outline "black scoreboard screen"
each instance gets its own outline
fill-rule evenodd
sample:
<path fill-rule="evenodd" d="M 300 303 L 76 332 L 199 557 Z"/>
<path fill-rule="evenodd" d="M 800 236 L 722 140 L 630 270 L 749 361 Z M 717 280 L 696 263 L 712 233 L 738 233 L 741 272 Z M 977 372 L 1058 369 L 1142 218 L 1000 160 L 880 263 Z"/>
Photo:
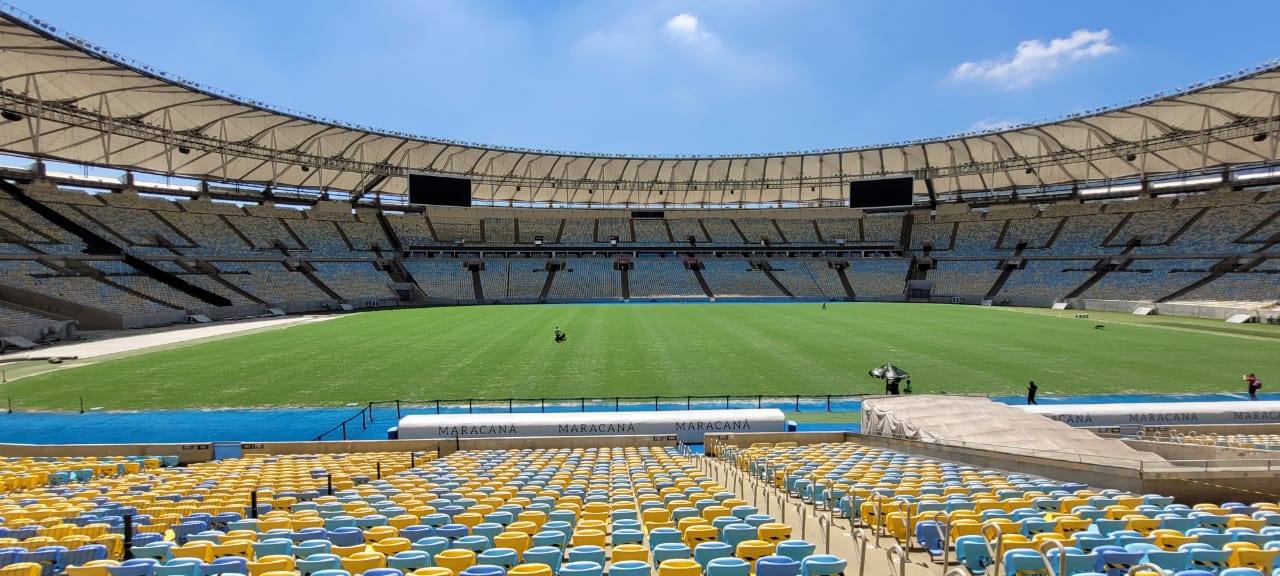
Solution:
<path fill-rule="evenodd" d="M 913 177 L 895 177 L 853 181 L 849 183 L 850 208 L 904 207 L 913 205 Z"/>
<path fill-rule="evenodd" d="M 470 207 L 472 199 L 471 179 L 411 173 L 408 178 L 409 200 L 410 204 L 418 204 L 463 207 Z"/>

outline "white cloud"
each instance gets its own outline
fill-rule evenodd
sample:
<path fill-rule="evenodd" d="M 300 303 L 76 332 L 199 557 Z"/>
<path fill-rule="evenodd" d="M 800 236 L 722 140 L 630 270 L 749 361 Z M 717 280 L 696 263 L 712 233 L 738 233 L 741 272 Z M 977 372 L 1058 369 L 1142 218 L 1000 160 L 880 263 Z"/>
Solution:
<path fill-rule="evenodd" d="M 687 43 L 701 43 L 714 44 L 718 43 L 717 37 L 703 29 L 697 17 L 687 12 L 682 12 L 666 21 L 665 28 L 669 33 L 681 41 Z"/>
<path fill-rule="evenodd" d="M 1048 77 L 1065 63 L 1104 56 L 1118 51 L 1117 47 L 1109 42 L 1112 33 L 1106 29 L 1092 31 L 1079 29 L 1066 38 L 1053 38 L 1047 44 L 1040 39 L 1027 40 L 1019 43 L 1012 58 L 977 62 L 967 61 L 954 68 L 950 77 L 957 80 L 986 80 L 1008 89 L 1021 88 Z"/>
<path fill-rule="evenodd" d="M 980 119 L 969 126 L 969 131 L 976 132 L 982 132 L 990 130 L 1006 130 L 1014 127 L 1018 124 L 1012 120 Z"/>

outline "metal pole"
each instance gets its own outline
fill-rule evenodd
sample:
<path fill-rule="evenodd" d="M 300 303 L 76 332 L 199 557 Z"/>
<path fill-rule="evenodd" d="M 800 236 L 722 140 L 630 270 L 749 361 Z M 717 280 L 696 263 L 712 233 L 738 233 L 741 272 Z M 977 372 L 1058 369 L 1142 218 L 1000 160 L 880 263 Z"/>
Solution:
<path fill-rule="evenodd" d="M 81 414 L 85 413 L 84 402 L 82 395 L 79 400 L 80 400 L 80 412 Z"/>
<path fill-rule="evenodd" d="M 416 454 L 414 452 L 410 452 L 410 468 L 416 468 L 416 457 L 415 459 Z"/>
<path fill-rule="evenodd" d="M 346 423 L 345 421 L 341 423 L 341 427 L 343 440 L 347 440 Z"/>
<path fill-rule="evenodd" d="M 375 462 L 376 468 L 376 475 L 379 480 L 382 478 L 381 463 L 382 462 L 379 461 Z"/>
<path fill-rule="evenodd" d="M 251 491 L 250 500 L 250 508 L 249 512 L 250 518 L 256 519 L 258 516 L 258 496 L 255 487 L 255 489 Z"/>
<path fill-rule="evenodd" d="M 128 514 L 123 517 L 123 524 L 124 535 L 123 545 L 124 551 L 123 560 L 129 560 L 133 558 L 132 548 L 134 527 L 133 518 L 133 514 Z"/>
<path fill-rule="evenodd" d="M 395 400 L 397 416 L 398 421 L 401 417 L 402 419 L 401 408 L 401 403 L 399 399 L 398 399 L 396 400 Z"/>

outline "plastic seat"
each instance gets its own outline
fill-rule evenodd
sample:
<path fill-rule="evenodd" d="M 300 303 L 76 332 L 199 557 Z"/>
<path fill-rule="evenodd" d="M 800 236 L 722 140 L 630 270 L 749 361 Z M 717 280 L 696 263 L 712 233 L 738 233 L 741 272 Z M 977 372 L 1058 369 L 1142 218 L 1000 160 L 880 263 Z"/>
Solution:
<path fill-rule="evenodd" d="M 755 572 L 756 576 L 796 576 L 800 573 L 801 567 L 801 562 L 791 558 L 783 556 L 772 555 L 760 558 L 756 561 L 755 568 Z"/>
<path fill-rule="evenodd" d="M 523 563 L 536 564 L 544 564 L 550 566 L 553 572 L 557 572 L 562 562 L 563 552 L 560 548 L 548 546 L 539 546 L 527 549 L 524 553 L 522 559 Z"/>
<path fill-rule="evenodd" d="M 448 539 L 436 536 L 430 536 L 421 539 L 411 545 L 411 550 L 417 550 L 425 552 L 433 558 L 443 551 L 449 548 L 450 543 Z"/>
<path fill-rule="evenodd" d="M 816 555 L 808 557 L 801 561 L 801 572 L 802 576 L 831 576 L 839 574 L 843 572 L 847 564 L 846 560 L 830 555 Z"/>
<path fill-rule="evenodd" d="M 712 559 L 707 566 L 705 572 L 705 576 L 750 576 L 752 565 L 746 561 L 735 557 L 727 557 Z"/>
<path fill-rule="evenodd" d="M 692 559 L 684 558 L 672 558 L 659 563 L 657 572 L 658 576 L 702 576 L 702 566 Z"/>
<path fill-rule="evenodd" d="M 248 543 L 252 548 L 254 557 L 259 557 L 275 555 L 292 555 L 293 542 L 291 539 L 277 538 L 270 538 L 263 541 Z M 215 549 L 214 556 L 232 555 L 236 554 L 220 554 Z"/>
<path fill-rule="evenodd" d="M 538 563 L 527 563 L 515 566 L 507 571 L 507 576 L 553 576 L 553 571 L 549 565 Z"/>
<path fill-rule="evenodd" d="M 610 567 L 609 576 L 652 576 L 652 568 L 648 563 L 635 560 L 625 560 L 621 561 L 615 561 Z"/>
<path fill-rule="evenodd" d="M 475 564 L 476 554 L 473 550 L 452 548 L 442 551 L 434 556 L 434 565 L 451 569 L 455 574 L 459 574 L 467 568 Z"/>
<path fill-rule="evenodd" d="M 519 556 L 515 550 L 508 548 L 490 548 L 479 553 L 476 558 L 476 565 L 483 565 L 500 566 L 505 570 L 509 570 L 520 563 Z"/>
<path fill-rule="evenodd" d="M 473 565 L 463 570 L 458 576 L 504 576 L 506 570 L 499 566 L 487 565 Z"/>
<path fill-rule="evenodd" d="M 581 546 L 574 546 L 567 551 L 567 561 L 571 563 L 585 561 L 594 562 L 603 566 L 605 564 L 606 552 L 604 548 L 600 546 L 590 545 L 583 545 Z"/>
<path fill-rule="evenodd" d="M 331 545 L 329 541 L 317 539 L 318 540 L 308 540 L 291 546 L 291 554 L 296 558 L 307 558 L 313 555 L 320 554 L 329 554 Z"/>
<path fill-rule="evenodd" d="M 752 563 L 754 567 L 754 562 L 760 558 L 765 556 L 774 555 L 775 547 L 773 543 L 760 540 L 747 540 L 738 544 L 735 549 L 735 556 Z"/>
<path fill-rule="evenodd" d="M 725 527 L 720 536 L 720 540 L 736 548 L 738 544 L 745 541 L 752 540 L 761 540 L 757 537 L 759 528 L 745 523 L 735 523 Z M 774 525 L 774 523 L 761 524 L 761 527 Z"/>
<path fill-rule="evenodd" d="M 489 539 L 483 536 L 469 535 L 455 539 L 451 544 L 451 548 L 467 549 L 478 553 L 490 547 L 490 543 Z"/>
<path fill-rule="evenodd" d="M 293 571 L 294 559 L 292 556 L 285 556 L 277 555 L 261 558 L 256 561 L 250 561 L 245 564 L 248 572 L 248 576 L 261 576 L 267 572 L 280 571 Z"/>
<path fill-rule="evenodd" d="M 664 542 L 653 547 L 651 552 L 652 562 L 660 567 L 663 562 L 673 559 L 691 559 L 691 552 L 690 548 L 682 543 L 676 542 Z"/>
<path fill-rule="evenodd" d="M 789 557 L 793 559 L 799 561 L 806 557 L 815 553 L 816 548 L 816 544 L 801 540 L 786 540 L 777 543 L 775 549 L 774 555 Z"/>
<path fill-rule="evenodd" d="M 558 576 L 602 576 L 603 570 L 602 566 L 593 562 L 569 562 L 561 565 Z"/>
<path fill-rule="evenodd" d="M 325 570 L 336 570 L 341 569 L 341 558 L 336 555 L 325 553 L 316 553 L 295 561 L 294 568 L 301 576 L 312 576 L 317 572 Z"/>

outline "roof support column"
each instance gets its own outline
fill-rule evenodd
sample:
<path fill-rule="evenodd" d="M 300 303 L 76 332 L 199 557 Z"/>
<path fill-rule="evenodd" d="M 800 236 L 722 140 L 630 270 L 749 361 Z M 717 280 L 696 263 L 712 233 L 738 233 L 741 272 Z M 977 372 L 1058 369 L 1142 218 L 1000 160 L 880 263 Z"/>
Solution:
<path fill-rule="evenodd" d="M 1201 153 L 1202 159 L 1200 172 L 1203 174 L 1207 169 L 1208 154 L 1207 154 L 1210 137 L 1207 131 L 1209 123 L 1209 117 L 1210 111 L 1209 107 L 1205 107 L 1202 114 L 1202 138 Z"/>
<path fill-rule="evenodd" d="M 40 84 L 33 79 L 33 76 L 27 76 L 25 83 L 24 94 L 30 98 L 33 94 L 36 101 L 37 113 L 34 117 L 27 115 L 28 130 L 32 133 L 32 152 L 38 156 L 41 152 L 41 140 L 42 126 L 41 122 L 44 115 L 44 101 L 40 94 Z"/>

